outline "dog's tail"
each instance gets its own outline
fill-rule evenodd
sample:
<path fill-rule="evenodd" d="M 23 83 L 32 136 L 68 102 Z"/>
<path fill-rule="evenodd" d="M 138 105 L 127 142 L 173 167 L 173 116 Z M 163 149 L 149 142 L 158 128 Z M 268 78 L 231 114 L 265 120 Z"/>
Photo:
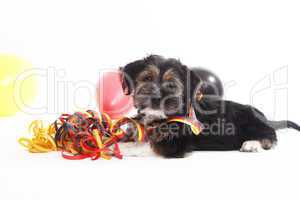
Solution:
<path fill-rule="evenodd" d="M 298 131 L 300 131 L 300 127 L 297 123 L 287 120 L 284 120 L 280 121 L 268 121 L 269 125 L 275 129 L 275 130 L 287 128 L 292 128 Z"/>

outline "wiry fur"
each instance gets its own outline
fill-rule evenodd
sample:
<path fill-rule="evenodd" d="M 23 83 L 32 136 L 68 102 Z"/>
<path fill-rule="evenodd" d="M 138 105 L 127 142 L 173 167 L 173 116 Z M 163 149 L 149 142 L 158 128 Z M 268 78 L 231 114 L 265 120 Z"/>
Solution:
<path fill-rule="evenodd" d="M 228 150 L 257 151 L 260 147 L 264 149 L 270 149 L 276 144 L 277 140 L 275 130 L 281 128 L 293 128 L 300 130 L 299 126 L 293 122 L 289 121 L 282 121 L 276 122 L 267 120 L 262 112 L 251 106 L 223 100 L 214 96 L 204 95 L 203 99 L 196 96 L 201 92 L 201 80 L 197 74 L 179 61 L 175 59 L 166 59 L 160 56 L 153 55 L 144 59 L 133 62 L 121 69 L 123 74 L 122 84 L 126 94 L 133 95 L 134 100 L 134 104 L 138 111 L 137 120 L 144 124 L 149 134 L 149 141 L 154 152 L 165 157 L 183 157 L 185 153 L 197 150 Z M 191 105 L 194 109 L 197 118 L 203 125 L 202 133 L 198 135 L 193 134 L 188 125 L 176 122 L 167 122 L 168 117 L 181 116 L 188 117 Z"/>

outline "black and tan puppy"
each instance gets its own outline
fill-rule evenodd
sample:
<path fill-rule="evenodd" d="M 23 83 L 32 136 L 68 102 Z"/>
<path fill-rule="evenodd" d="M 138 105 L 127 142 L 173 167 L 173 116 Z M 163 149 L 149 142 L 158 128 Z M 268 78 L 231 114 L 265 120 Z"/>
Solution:
<path fill-rule="evenodd" d="M 281 128 L 291 127 L 300 130 L 298 125 L 290 121 L 281 121 L 277 122 L 267 120 L 261 112 L 251 106 L 238 104 L 234 102 L 222 100 L 216 97 L 203 94 L 203 86 L 199 76 L 198 76 L 179 61 L 175 59 L 166 59 L 160 56 L 153 55 L 144 59 L 133 62 L 121 69 L 122 73 L 122 83 L 125 94 L 134 96 L 134 104 L 138 111 L 136 118 L 139 122 L 144 124 L 149 134 L 149 141 L 154 152 L 165 157 L 182 157 L 188 152 L 199 150 L 238 150 L 246 152 L 253 152 L 261 149 L 270 149 L 276 144 L 277 140 L 275 130 Z M 190 112 L 194 112 L 197 119 L 201 122 L 203 130 L 200 135 L 196 135 L 191 132 L 190 126 L 176 122 L 167 122 L 168 119 L 176 116 L 187 117 L 192 113 Z"/>

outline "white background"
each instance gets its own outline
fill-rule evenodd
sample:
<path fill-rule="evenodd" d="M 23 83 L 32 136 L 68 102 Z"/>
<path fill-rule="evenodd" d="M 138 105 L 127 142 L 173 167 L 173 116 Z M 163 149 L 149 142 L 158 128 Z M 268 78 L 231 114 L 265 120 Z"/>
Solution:
<path fill-rule="evenodd" d="M 96 84 L 98 72 L 102 69 L 113 69 L 152 53 L 177 58 L 189 66 L 203 66 L 217 73 L 227 86 L 226 98 L 246 104 L 252 104 L 264 111 L 270 119 L 289 119 L 300 123 L 299 114 L 299 103 L 300 31 L 300 4 L 296 1 L 269 1 L 261 0 L 243 1 L 239 0 L 219 1 L 174 1 L 141 0 L 129 1 L 73 1 L 36 1 L 30 0 L 24 1 L 0 0 L 0 53 L 11 53 L 19 55 L 31 61 L 35 67 L 46 69 L 50 66 L 63 73 L 59 80 L 74 83 L 81 81 L 88 81 L 92 84 Z M 270 199 L 274 198 L 299 199 L 300 166 L 299 162 L 300 144 L 300 135 L 293 130 L 279 131 L 279 146 L 272 151 L 250 154 L 235 152 L 197 152 L 184 159 L 163 159 L 155 157 L 115 159 L 111 161 L 99 160 L 70 161 L 62 159 L 59 153 L 41 154 L 29 154 L 18 145 L 17 138 L 27 134 L 27 125 L 34 119 L 54 120 L 59 113 L 78 109 L 91 108 L 96 109 L 93 93 L 87 90 L 75 88 L 67 107 L 61 106 L 62 99 L 55 100 L 51 95 L 46 96 L 46 79 L 41 79 L 40 91 L 34 106 L 43 106 L 46 99 L 59 104 L 56 112 L 41 113 L 37 115 L 21 113 L 14 117 L 0 119 L 0 199 L 36 200 L 71 199 L 220 199 Z"/>

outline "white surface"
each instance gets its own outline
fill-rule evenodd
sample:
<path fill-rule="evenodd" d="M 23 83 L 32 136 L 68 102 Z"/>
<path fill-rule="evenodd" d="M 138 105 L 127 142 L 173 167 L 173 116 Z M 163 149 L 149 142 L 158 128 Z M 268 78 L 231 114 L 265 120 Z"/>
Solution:
<path fill-rule="evenodd" d="M 51 66 L 60 71 L 58 80 L 73 83 L 84 80 L 84 83 L 96 83 L 98 73 L 100 69 L 116 68 L 151 53 L 178 58 L 190 66 L 204 66 L 216 72 L 229 85 L 235 85 L 226 91 L 227 98 L 244 103 L 250 103 L 260 108 L 272 119 L 290 119 L 300 123 L 299 114 L 299 81 L 300 51 L 299 6 L 297 1 L 266 1 L 262 0 L 244 1 L 155 1 L 58 1 L 20 1 L 8 0 L 0 2 L 0 52 L 9 52 L 18 54 L 32 61 L 35 67 L 46 69 Z M 17 138 L 27 134 L 26 127 L 31 120 L 38 118 L 52 121 L 62 112 L 95 107 L 93 90 L 87 90 L 74 87 L 67 101 L 61 94 L 56 98 L 51 92 L 47 95 L 45 86 L 46 80 L 41 79 L 40 93 L 35 106 L 47 106 L 48 110 L 39 115 L 19 114 L 13 118 L 0 118 L 0 163 L 0 199 L 36 200 L 71 199 L 207 199 L 299 199 L 300 166 L 299 162 L 300 144 L 300 135 L 294 131 L 283 131 L 279 136 L 279 145 L 275 150 L 251 154 L 235 152 L 197 152 L 184 159 L 163 159 L 155 157 L 141 158 L 130 157 L 123 160 L 72 161 L 64 160 L 59 153 L 41 154 L 32 155 L 22 149 L 17 142 Z M 48 97 L 50 104 L 44 105 Z M 265 87 L 262 93 L 256 92 Z M 67 105 L 61 105 L 65 100 Z"/>

